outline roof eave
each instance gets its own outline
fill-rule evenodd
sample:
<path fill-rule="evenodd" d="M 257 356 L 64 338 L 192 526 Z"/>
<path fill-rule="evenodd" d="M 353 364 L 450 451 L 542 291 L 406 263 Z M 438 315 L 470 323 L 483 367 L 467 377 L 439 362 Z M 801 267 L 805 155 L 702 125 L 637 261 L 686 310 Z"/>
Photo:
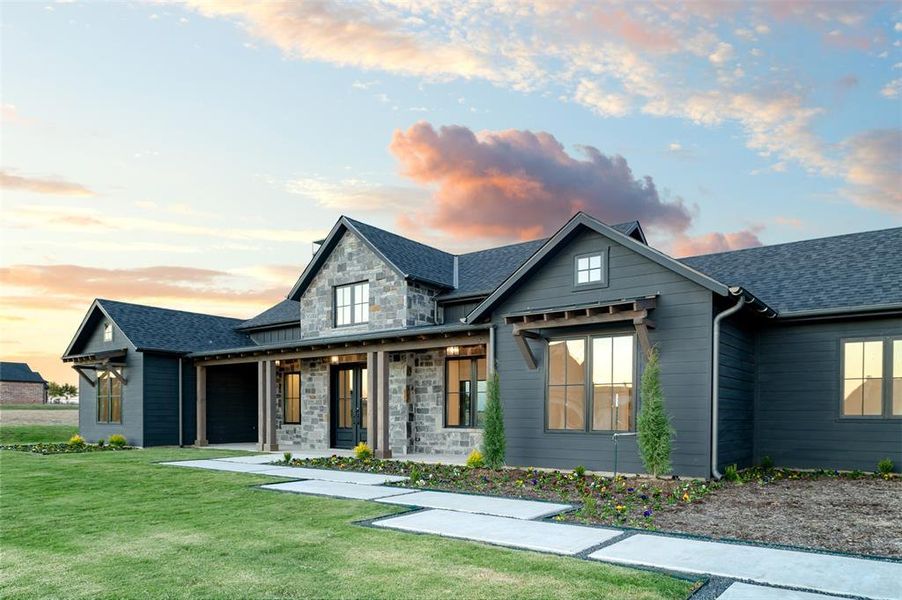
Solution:
<path fill-rule="evenodd" d="M 902 303 L 887 303 L 885 304 L 878 304 L 858 306 L 837 307 L 829 308 L 781 312 L 778 316 L 781 321 L 790 320 L 798 320 L 837 317 L 860 316 L 873 316 L 885 314 L 890 315 L 902 314 Z"/>

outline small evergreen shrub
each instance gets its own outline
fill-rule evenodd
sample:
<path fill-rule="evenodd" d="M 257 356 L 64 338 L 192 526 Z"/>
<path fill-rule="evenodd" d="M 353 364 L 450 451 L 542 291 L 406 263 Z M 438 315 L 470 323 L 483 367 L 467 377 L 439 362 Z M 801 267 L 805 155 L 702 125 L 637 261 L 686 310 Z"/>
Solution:
<path fill-rule="evenodd" d="M 485 420 L 482 452 L 486 466 L 492 469 L 499 469 L 504 465 L 506 449 L 506 443 L 503 418 L 503 409 L 500 396 L 500 387 L 498 373 L 494 371 L 488 383 L 487 394 L 487 402 L 485 412 Z"/>
<path fill-rule="evenodd" d="M 83 448 L 86 444 L 84 438 L 78 434 L 74 434 L 76 435 L 71 436 L 68 441 L 68 445 L 73 448 Z"/>
<path fill-rule="evenodd" d="M 766 455 L 766 456 L 762 457 L 760 465 L 762 469 L 766 470 L 770 470 L 774 468 L 774 461 L 770 456 Z"/>
<path fill-rule="evenodd" d="M 472 469 L 479 468 L 483 468 L 485 465 L 483 454 L 477 449 L 473 449 L 468 456 L 466 462 L 466 466 Z"/>
<path fill-rule="evenodd" d="M 637 420 L 638 444 L 644 467 L 654 478 L 669 473 L 671 469 L 671 439 L 674 433 L 664 406 L 664 401 L 660 378 L 660 370 L 657 350 L 653 349 L 650 355 L 641 379 L 640 411 Z"/>
<path fill-rule="evenodd" d="M 573 473 L 575 477 L 580 478 L 580 479 L 584 477 L 586 473 L 586 468 L 581 465 L 577 465 L 579 466 L 575 467 Z"/>
<path fill-rule="evenodd" d="M 101 438 L 97 440 L 96 445 L 101 448 L 103 448 L 105 445 L 105 439 L 103 438 Z"/>
<path fill-rule="evenodd" d="M 126 446 L 127 442 L 126 438 L 120 434 L 114 434 L 109 437 L 109 446 L 116 448 L 122 448 Z"/>
<path fill-rule="evenodd" d="M 357 459 L 364 460 L 372 458 L 373 454 L 372 449 L 364 442 L 360 442 L 354 449 L 354 454 Z"/>
<path fill-rule="evenodd" d="M 878 472 L 882 475 L 886 476 L 890 475 L 893 471 L 895 466 L 892 460 L 888 458 L 884 458 L 878 462 L 877 467 Z"/>
<path fill-rule="evenodd" d="M 290 452 L 286 452 L 282 455 L 285 463 L 290 463 L 293 457 L 292 453 Z"/>
<path fill-rule="evenodd" d="M 725 467 L 723 477 L 728 481 L 734 482 L 739 481 L 740 478 L 737 466 L 736 464 L 732 464 Z"/>
<path fill-rule="evenodd" d="M 408 475 L 410 483 L 415 486 L 419 486 L 419 482 L 422 479 L 420 469 L 415 463 L 410 468 Z"/>

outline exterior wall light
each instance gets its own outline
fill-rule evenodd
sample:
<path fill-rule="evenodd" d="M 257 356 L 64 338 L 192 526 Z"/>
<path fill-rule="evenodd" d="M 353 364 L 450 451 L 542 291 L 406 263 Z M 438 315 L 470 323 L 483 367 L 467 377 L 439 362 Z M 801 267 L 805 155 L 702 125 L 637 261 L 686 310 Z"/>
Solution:
<path fill-rule="evenodd" d="M 339 362 L 339 356 L 336 355 L 331 357 L 331 363 L 334 364 L 338 364 Z"/>
<path fill-rule="evenodd" d="M 446 349 L 446 354 L 449 356 L 458 356 L 460 353 L 460 347 L 458 346 L 451 346 Z"/>

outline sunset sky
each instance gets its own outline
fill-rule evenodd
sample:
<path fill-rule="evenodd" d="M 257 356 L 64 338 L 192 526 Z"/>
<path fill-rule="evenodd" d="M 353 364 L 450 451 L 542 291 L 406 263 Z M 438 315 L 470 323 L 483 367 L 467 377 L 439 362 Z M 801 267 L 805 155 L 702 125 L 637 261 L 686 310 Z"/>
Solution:
<path fill-rule="evenodd" d="M 0 357 L 28 362 L 50 379 L 75 383 L 76 375 L 58 360 L 93 298 L 100 297 L 248 318 L 284 297 L 310 257 L 312 246 L 342 213 L 454 252 L 546 236 L 578 209 L 611 223 L 639 219 L 654 246 L 678 256 L 902 225 L 902 14 L 898 3 L 774 2 L 745 5 L 704 1 L 685 6 L 667 3 L 484 2 L 396 0 L 241 3 L 194 0 L 186 2 L 5 2 L 0 6 L 2 133 L 0 140 Z"/>

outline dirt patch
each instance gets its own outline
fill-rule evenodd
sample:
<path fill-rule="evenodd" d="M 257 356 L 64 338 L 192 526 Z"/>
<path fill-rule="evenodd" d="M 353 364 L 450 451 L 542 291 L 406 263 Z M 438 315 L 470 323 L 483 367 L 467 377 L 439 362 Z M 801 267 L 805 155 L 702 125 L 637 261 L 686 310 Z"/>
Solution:
<path fill-rule="evenodd" d="M 0 421 L 5 425 L 78 425 L 78 410 L 29 410 L 25 409 L 15 410 L 6 410 L 0 409 Z"/>
<path fill-rule="evenodd" d="M 902 479 L 857 479 L 824 478 L 807 480 L 791 480 L 766 483 L 748 482 L 741 485 L 729 484 L 693 503 L 676 507 L 666 505 L 658 514 L 654 525 L 659 529 L 715 537 L 721 537 L 883 556 L 902 557 Z"/>

